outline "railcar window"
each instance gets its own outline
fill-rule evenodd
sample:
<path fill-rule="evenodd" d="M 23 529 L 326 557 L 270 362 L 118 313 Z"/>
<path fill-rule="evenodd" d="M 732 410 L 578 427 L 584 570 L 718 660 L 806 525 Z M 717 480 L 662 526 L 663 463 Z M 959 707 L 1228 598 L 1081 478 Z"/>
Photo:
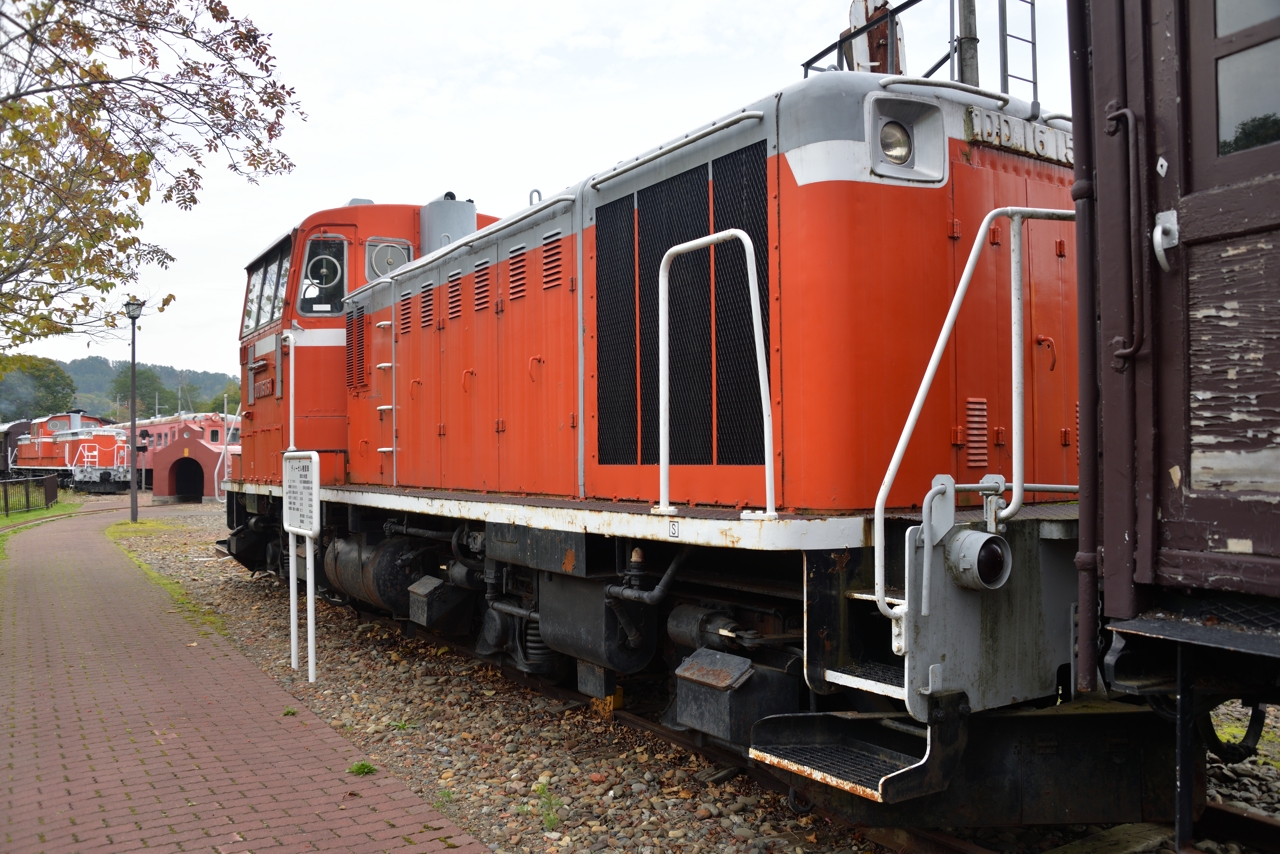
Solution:
<path fill-rule="evenodd" d="M 263 270 L 259 268 L 251 272 L 249 278 L 244 320 L 242 329 L 242 333 L 249 333 L 258 326 L 258 311 L 263 281 Z"/>
<path fill-rule="evenodd" d="M 1269 20 L 1280 17 L 1280 0 L 1216 0 L 1216 33 L 1218 37 L 1228 35 Z"/>
<path fill-rule="evenodd" d="M 210 429 L 210 443 L 218 443 L 220 439 L 220 434 L 219 430 L 215 429 Z"/>
<path fill-rule="evenodd" d="M 1227 155 L 1280 141 L 1280 88 L 1261 82 L 1280 78 L 1280 39 L 1275 39 L 1217 60 L 1219 155 Z M 1219 19 L 1224 5 L 1219 2 Z"/>
<path fill-rule="evenodd" d="M 271 317 L 272 321 L 279 319 L 282 315 L 291 262 L 291 240 L 282 248 L 274 308 Z"/>
<path fill-rule="evenodd" d="M 229 431 L 228 438 L 228 444 L 240 444 L 240 428 L 233 428 Z"/>
<path fill-rule="evenodd" d="M 301 295 L 298 309 L 305 314 L 334 314 L 342 311 L 346 266 L 346 242 L 339 239 L 314 239 L 309 241 L 305 264 L 301 272 Z"/>
<path fill-rule="evenodd" d="M 264 325 L 270 322 L 275 316 L 275 303 L 277 296 L 278 274 L 278 256 L 272 256 L 264 266 L 264 279 L 261 302 L 259 313 L 259 325 Z"/>

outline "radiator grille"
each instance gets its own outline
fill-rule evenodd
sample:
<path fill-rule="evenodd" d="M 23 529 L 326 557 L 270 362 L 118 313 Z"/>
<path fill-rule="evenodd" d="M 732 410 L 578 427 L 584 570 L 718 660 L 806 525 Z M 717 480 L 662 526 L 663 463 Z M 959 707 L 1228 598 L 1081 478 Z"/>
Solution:
<path fill-rule="evenodd" d="M 527 258 L 524 243 L 510 249 L 510 275 L 509 298 L 514 300 L 525 297 L 527 282 Z"/>
<path fill-rule="evenodd" d="M 409 333 L 412 327 L 412 291 L 407 291 L 402 293 L 397 308 L 400 335 L 405 335 Z"/>
<path fill-rule="evenodd" d="M 490 283 L 491 273 L 489 259 L 483 259 L 475 263 L 474 310 L 479 311 L 488 309 L 490 298 Z"/>
<path fill-rule="evenodd" d="M 462 291 L 461 278 L 462 274 L 461 269 L 448 274 L 448 316 L 451 320 L 459 318 L 462 312 Z"/>
<path fill-rule="evenodd" d="M 627 196 L 596 209 L 596 302 L 598 401 L 598 460 L 601 465 L 635 465 L 637 461 L 637 438 L 635 220 L 634 196 Z"/>
<path fill-rule="evenodd" d="M 715 246 L 716 402 L 717 463 L 731 465 L 763 465 L 763 424 L 751 308 L 748 296 L 748 276 L 744 248 L 737 240 Z M 712 166 L 714 232 L 736 227 L 747 232 L 754 247 L 766 359 L 769 363 L 769 263 L 767 181 L 767 160 L 764 140 L 714 160 Z"/>
<path fill-rule="evenodd" d="M 421 287 L 420 322 L 421 328 L 429 328 L 435 324 L 435 294 L 433 281 L 427 281 Z"/>
<path fill-rule="evenodd" d="M 964 430 L 966 461 L 968 467 L 985 469 L 988 465 L 988 404 L 986 398 L 966 398 L 966 417 Z"/>
<path fill-rule="evenodd" d="M 561 230 L 556 230 L 543 236 L 542 282 L 544 290 L 559 286 L 562 281 L 562 255 Z"/>
<path fill-rule="evenodd" d="M 363 306 L 357 306 L 346 314 L 346 384 L 349 389 L 357 389 L 365 387 L 365 328 L 364 317 L 365 311 Z"/>
<path fill-rule="evenodd" d="M 641 406 L 642 464 L 659 463 L 658 337 L 658 272 L 662 257 L 670 247 L 709 234 L 710 221 L 707 165 L 701 165 L 638 192 L 640 297 Z M 676 258 L 670 272 L 670 412 L 671 464 L 712 464 L 712 424 L 710 296 L 710 253 L 708 248 Z"/>

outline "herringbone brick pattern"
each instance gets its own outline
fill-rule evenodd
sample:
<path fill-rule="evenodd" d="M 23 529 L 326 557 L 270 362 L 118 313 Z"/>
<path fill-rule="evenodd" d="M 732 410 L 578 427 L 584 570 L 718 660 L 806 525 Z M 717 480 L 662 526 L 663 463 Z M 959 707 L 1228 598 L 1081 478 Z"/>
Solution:
<path fill-rule="evenodd" d="M 103 529 L 124 514 L 110 513 L 55 521 L 11 536 L 0 569 L 0 852 L 210 851 L 221 852 L 277 851 L 430 852 L 452 849 L 456 854 L 488 852 L 388 774 L 357 778 L 344 771 L 360 757 L 354 747 L 300 704 L 296 717 L 280 716 L 293 699 L 221 637 L 202 633 L 176 613 L 170 598 L 103 536 Z"/>

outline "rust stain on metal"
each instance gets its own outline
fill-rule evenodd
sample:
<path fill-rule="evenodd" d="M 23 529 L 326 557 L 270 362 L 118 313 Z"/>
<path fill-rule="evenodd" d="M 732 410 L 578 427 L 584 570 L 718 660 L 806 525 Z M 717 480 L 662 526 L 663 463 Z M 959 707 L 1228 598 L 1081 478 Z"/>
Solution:
<path fill-rule="evenodd" d="M 736 674 L 724 668 L 710 667 L 693 662 L 687 662 L 681 669 L 683 677 L 695 682 L 719 689 L 729 689 L 734 683 Z"/>
<path fill-rule="evenodd" d="M 564 559 L 561 566 L 561 570 L 568 574 L 572 574 L 574 570 L 576 562 L 575 550 L 571 549 L 566 550 Z"/>
<path fill-rule="evenodd" d="M 845 791 L 876 802 L 883 802 L 880 792 L 794 762 L 774 756 L 752 746 L 749 751 L 750 758 L 764 764 L 779 768 L 826 785 Z"/>

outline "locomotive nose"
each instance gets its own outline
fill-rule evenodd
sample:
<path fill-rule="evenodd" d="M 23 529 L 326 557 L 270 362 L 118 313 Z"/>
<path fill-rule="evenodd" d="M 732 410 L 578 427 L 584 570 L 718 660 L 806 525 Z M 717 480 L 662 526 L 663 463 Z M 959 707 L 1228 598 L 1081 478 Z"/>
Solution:
<path fill-rule="evenodd" d="M 945 560 L 948 571 L 957 584 L 968 589 L 981 590 L 993 590 L 1002 587 L 1008 579 L 1012 569 L 1012 556 L 1009 544 L 1003 537 L 982 531 L 962 530 L 950 537 L 944 546 Z"/>

